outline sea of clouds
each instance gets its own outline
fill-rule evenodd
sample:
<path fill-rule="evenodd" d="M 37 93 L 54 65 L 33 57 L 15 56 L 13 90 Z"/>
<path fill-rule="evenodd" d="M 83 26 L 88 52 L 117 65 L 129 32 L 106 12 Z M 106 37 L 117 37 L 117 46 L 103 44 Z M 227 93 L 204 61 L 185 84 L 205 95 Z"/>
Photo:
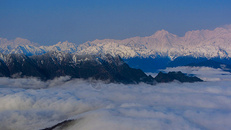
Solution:
<path fill-rule="evenodd" d="M 0 78 L 0 130 L 24 130 L 41 129 L 49 127 L 68 119 L 75 119 L 66 129 L 73 130 L 91 130 L 100 129 L 120 130 L 160 129 L 177 130 L 198 129 L 209 129 L 220 130 L 231 129 L 231 73 L 223 71 L 219 69 L 205 68 L 207 67 L 200 68 L 178 67 L 176 68 L 167 68 L 164 72 L 181 70 L 182 72 L 195 75 L 205 80 L 207 82 L 189 83 L 181 83 L 177 82 L 167 83 L 163 83 L 155 85 L 148 85 L 143 83 L 136 85 L 112 84 L 107 84 L 97 81 L 86 81 L 78 79 L 69 81 L 69 77 L 62 77 L 51 81 L 43 82 L 35 78 L 21 79 Z"/>

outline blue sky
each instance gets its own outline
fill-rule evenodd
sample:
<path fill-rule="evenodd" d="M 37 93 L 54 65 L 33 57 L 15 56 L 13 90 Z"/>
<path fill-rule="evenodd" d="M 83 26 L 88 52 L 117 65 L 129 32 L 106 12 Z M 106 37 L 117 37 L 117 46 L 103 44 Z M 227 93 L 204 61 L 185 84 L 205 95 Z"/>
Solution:
<path fill-rule="evenodd" d="M 213 29 L 216 27 L 228 24 L 231 24 L 231 0 L 0 0 L 0 37 L 11 39 L 18 37 L 22 37 L 41 44 L 46 45 L 54 44 L 60 41 L 68 40 L 68 41 L 80 44 L 89 40 L 102 39 L 110 38 L 111 39 L 122 39 L 137 36 L 150 36 L 158 30 L 164 29 L 179 36 L 183 36 L 186 31 L 201 29 Z"/>

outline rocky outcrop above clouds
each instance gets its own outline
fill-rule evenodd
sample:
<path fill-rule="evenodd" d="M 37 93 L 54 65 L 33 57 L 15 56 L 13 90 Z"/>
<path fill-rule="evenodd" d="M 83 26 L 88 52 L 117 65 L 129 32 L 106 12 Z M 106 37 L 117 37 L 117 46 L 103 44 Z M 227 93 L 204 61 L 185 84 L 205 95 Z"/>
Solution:
<path fill-rule="evenodd" d="M 79 55 L 62 52 L 48 52 L 48 53 L 41 55 L 27 56 L 23 54 L 9 54 L 5 55 L 0 53 L 0 76 L 3 77 L 19 78 L 30 77 L 35 77 L 39 78 L 43 80 L 48 80 L 56 78 L 62 76 L 69 76 L 72 78 L 76 78 L 96 80 L 101 80 L 110 83 L 112 82 L 117 83 L 132 84 L 136 84 L 142 82 L 150 84 L 155 84 L 154 78 L 145 74 L 142 70 L 130 68 L 119 56 L 115 57 L 108 54 L 104 55 Z"/>

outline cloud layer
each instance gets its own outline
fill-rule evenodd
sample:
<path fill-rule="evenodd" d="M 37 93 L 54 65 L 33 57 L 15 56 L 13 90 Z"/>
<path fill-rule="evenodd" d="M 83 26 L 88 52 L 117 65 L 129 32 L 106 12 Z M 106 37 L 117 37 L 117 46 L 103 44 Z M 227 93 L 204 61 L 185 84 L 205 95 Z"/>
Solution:
<path fill-rule="evenodd" d="M 218 72 L 212 76 L 220 79 L 199 83 L 178 83 L 178 82 L 158 84 L 154 86 L 144 84 L 134 85 L 112 84 L 105 84 L 101 82 L 91 82 L 80 80 L 73 80 L 65 82 L 69 77 L 64 77 L 53 81 L 43 82 L 36 79 L 16 79 L 0 78 L 0 125 L 1 129 L 39 129 L 52 126 L 66 119 L 78 119 L 67 128 L 71 130 L 78 129 L 127 129 L 230 129 L 231 125 L 229 121 L 231 120 L 231 93 L 230 82 L 231 76 L 227 73 L 224 78 L 223 74 L 226 73 L 219 70 L 210 69 L 211 72 Z M 197 70 L 194 68 L 185 68 L 186 70 L 197 74 L 206 78 L 205 72 L 208 71 L 205 67 Z M 176 70 L 183 68 L 172 68 Z"/>

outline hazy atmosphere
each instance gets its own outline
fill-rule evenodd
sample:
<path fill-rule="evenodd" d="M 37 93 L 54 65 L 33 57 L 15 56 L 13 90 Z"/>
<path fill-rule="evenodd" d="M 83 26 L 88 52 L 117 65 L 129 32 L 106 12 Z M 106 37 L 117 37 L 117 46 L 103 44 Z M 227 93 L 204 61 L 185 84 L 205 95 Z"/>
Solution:
<path fill-rule="evenodd" d="M 49 45 L 54 44 L 60 41 L 67 41 L 79 44 L 97 39 L 123 39 L 138 36 L 150 36 L 158 30 L 164 29 L 174 34 L 182 36 L 188 31 L 206 29 L 211 29 L 231 23 L 231 7 L 230 9 L 231 1 L 229 0 L 160 0 L 162 1 L 154 0 L 104 0 L 69 0 L 67 1 L 61 0 L 0 0 L 0 36 L 5 38 L 12 39 L 19 37 L 24 38 L 43 45 Z"/>
<path fill-rule="evenodd" d="M 108 130 L 216 130 L 231 130 L 231 125 L 231 6 L 231 0 L 0 0 L 0 130 Z"/>

